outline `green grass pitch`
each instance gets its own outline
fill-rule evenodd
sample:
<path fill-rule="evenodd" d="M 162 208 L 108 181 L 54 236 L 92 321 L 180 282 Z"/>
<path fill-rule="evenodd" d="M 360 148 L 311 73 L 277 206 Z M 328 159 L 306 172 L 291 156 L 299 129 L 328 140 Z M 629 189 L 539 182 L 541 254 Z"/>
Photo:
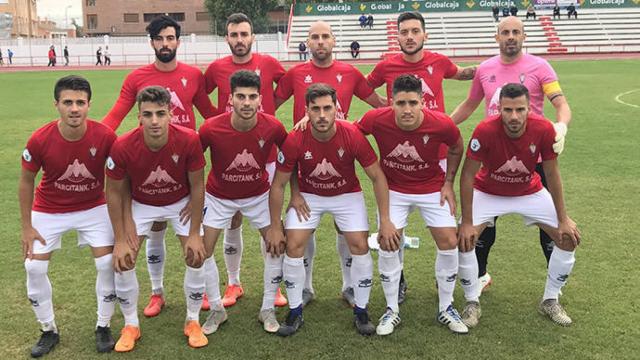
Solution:
<path fill-rule="evenodd" d="M 546 270 L 538 241 L 537 229 L 523 227 L 521 219 L 509 215 L 499 222 L 497 241 L 488 264 L 495 283 L 482 297 L 483 315 L 479 326 L 467 336 L 455 336 L 435 321 L 437 295 L 434 283 L 434 244 L 416 213 L 412 214 L 408 234 L 421 237 L 420 249 L 406 250 L 405 271 L 409 285 L 408 299 L 401 308 L 402 324 L 391 336 L 366 338 L 355 334 L 351 312 L 339 298 L 341 279 L 331 218 L 325 217 L 319 230 L 314 277 L 317 299 L 305 310 L 305 325 L 300 333 L 285 339 L 264 333 L 257 319 L 262 289 L 262 267 L 257 232 L 244 224 L 245 249 L 241 277 L 246 293 L 236 306 L 229 309 L 229 319 L 211 339 L 208 348 L 190 350 L 181 331 L 185 312 L 182 285 L 184 269 L 177 239 L 167 236 L 168 254 L 165 277 L 167 306 L 159 317 L 147 320 L 141 313 L 151 291 L 143 253 L 139 258 L 138 277 L 141 286 L 139 309 L 143 337 L 132 354 L 99 356 L 95 351 L 93 331 L 95 322 L 94 264 L 88 249 L 77 249 L 74 234 L 65 236 L 62 249 L 54 254 L 50 267 L 56 317 L 62 341 L 48 358 L 113 358 L 330 359 L 560 359 L 636 359 L 640 357 L 640 327 L 639 252 L 636 246 L 640 196 L 640 108 L 615 102 L 616 95 L 640 88 L 637 59 L 604 61 L 565 61 L 553 63 L 574 114 L 565 149 L 560 159 L 568 211 L 582 229 L 583 241 L 577 252 L 577 262 L 561 300 L 574 320 L 572 328 L 560 328 L 538 314 L 536 308 L 543 292 Z M 0 233 L 0 359 L 25 358 L 40 332 L 26 296 L 24 267 L 21 255 L 17 185 L 20 169 L 20 156 L 27 139 L 34 130 L 57 116 L 51 95 L 55 80 L 67 73 L 57 72 L 2 73 L 0 85 L 0 189 Z M 115 101 L 126 71 L 78 71 L 90 80 L 94 92 L 90 117 L 101 119 Z M 448 113 L 467 95 L 470 82 L 444 81 Z M 384 297 L 376 275 L 369 310 L 375 323 L 384 309 Z M 372 224 L 375 216 L 372 188 L 360 170 Z M 460 127 L 466 142 L 482 111 L 478 111 Z M 287 126 L 291 126 L 291 103 L 283 105 L 277 115 Z M 219 243 L 216 254 L 223 290 L 227 276 Z M 355 99 L 350 112 L 355 119 L 369 108 Z M 640 106 L 640 92 L 631 92 L 619 100 Z M 118 309 L 111 324 L 116 338 L 123 323 Z M 136 122 L 132 113 L 120 128 L 131 129 Z M 465 303 L 458 286 L 455 297 L 458 309 Z M 545 104 L 547 116 L 554 118 L 552 106 Z M 366 75 L 372 67 L 360 67 Z M 285 310 L 278 310 L 279 318 L 284 318 Z"/>

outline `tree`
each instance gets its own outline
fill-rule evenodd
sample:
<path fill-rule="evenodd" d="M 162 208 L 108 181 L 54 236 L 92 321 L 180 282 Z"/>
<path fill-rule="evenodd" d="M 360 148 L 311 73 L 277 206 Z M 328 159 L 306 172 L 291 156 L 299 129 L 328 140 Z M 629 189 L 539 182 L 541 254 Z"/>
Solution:
<path fill-rule="evenodd" d="M 268 12 L 286 4 L 290 4 L 291 1 L 273 0 L 253 0 L 233 1 L 205 0 L 205 5 L 210 15 L 212 32 L 222 35 L 227 33 L 225 26 L 227 17 L 232 14 L 240 12 L 245 14 L 253 21 L 254 33 L 266 32 L 268 28 L 269 22 L 267 15 Z"/>
<path fill-rule="evenodd" d="M 84 36 L 84 30 L 82 26 L 78 25 L 77 21 L 74 17 L 73 19 L 72 17 L 71 24 L 75 29 L 76 35 L 76 37 L 80 37 Z"/>

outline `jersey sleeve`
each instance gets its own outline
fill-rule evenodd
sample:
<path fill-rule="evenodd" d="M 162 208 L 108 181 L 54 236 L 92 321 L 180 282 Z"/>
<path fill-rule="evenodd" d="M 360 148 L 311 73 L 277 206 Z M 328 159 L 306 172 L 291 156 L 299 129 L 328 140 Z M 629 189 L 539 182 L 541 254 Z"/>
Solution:
<path fill-rule="evenodd" d="M 467 157 L 473 160 L 481 162 L 486 159 L 486 154 L 488 153 L 489 149 L 488 137 L 485 134 L 484 128 L 481 123 L 474 131 L 469 142 L 466 153 Z"/>
<path fill-rule="evenodd" d="M 201 148 L 202 152 L 205 152 L 210 145 L 211 144 L 210 131 L 211 123 L 209 120 L 205 120 L 205 121 L 200 127 L 198 131 L 199 141 L 200 139 Z"/>
<path fill-rule="evenodd" d="M 282 148 L 284 143 L 286 140 L 287 136 L 287 132 L 283 124 L 278 121 L 276 132 L 275 140 L 274 142 L 278 148 Z"/>
<path fill-rule="evenodd" d="M 124 147 L 122 146 L 122 142 L 116 140 L 111 149 L 110 155 L 107 159 L 106 164 L 106 175 L 110 178 L 117 180 L 121 180 L 125 178 L 126 172 L 126 156 Z"/>
<path fill-rule="evenodd" d="M 205 87 L 205 80 L 204 75 L 200 74 L 198 76 L 198 87 L 193 99 L 193 103 L 203 118 L 206 119 L 214 116 L 219 112 L 212 103 L 206 92 Z"/>
<path fill-rule="evenodd" d="M 35 173 L 38 172 L 42 165 L 41 144 L 32 136 L 28 141 L 24 150 L 22 154 L 22 168 Z"/>
<path fill-rule="evenodd" d="M 458 70 L 458 66 L 454 63 L 447 57 L 443 55 L 442 63 L 445 70 L 444 75 L 445 78 L 451 78 L 457 74 Z"/>
<path fill-rule="evenodd" d="M 454 146 L 458 141 L 462 137 L 459 129 L 447 115 L 443 121 L 444 125 L 444 133 L 443 142 L 450 147 Z"/>
<path fill-rule="evenodd" d="M 370 110 L 365 113 L 361 119 L 360 119 L 356 122 L 353 124 L 365 135 L 370 135 L 373 133 L 373 129 L 375 121 L 375 110 Z"/>
<path fill-rule="evenodd" d="M 559 83 L 557 75 L 554 70 L 548 62 L 544 61 L 541 65 L 539 69 L 540 73 L 539 76 L 542 87 L 543 93 L 547 96 L 553 94 L 562 92 Z"/>
<path fill-rule="evenodd" d="M 297 163 L 298 157 L 297 145 L 294 139 L 298 137 L 291 133 L 284 142 L 281 149 L 278 154 L 277 159 L 277 170 L 282 172 L 291 173 Z"/>
<path fill-rule="evenodd" d="M 187 163 L 187 170 L 190 172 L 196 171 L 205 168 L 206 163 L 203 151 L 201 151 L 202 147 L 199 138 L 197 134 L 193 133 L 193 136 L 190 137 L 189 152 Z"/>
<path fill-rule="evenodd" d="M 271 60 L 271 68 L 273 80 L 274 82 L 279 83 L 279 82 L 284 75 L 285 75 L 286 71 L 282 65 L 278 60 L 274 58 L 269 56 Z"/>
<path fill-rule="evenodd" d="M 355 145 L 356 153 L 356 158 L 362 167 L 366 168 L 373 164 L 377 161 L 377 156 L 374 150 L 368 141 L 363 134 L 358 131 L 354 131 L 352 137 L 352 139 Z"/>
<path fill-rule="evenodd" d="M 558 156 L 558 154 L 554 152 L 553 147 L 555 140 L 555 131 L 553 127 L 550 122 L 545 122 L 545 129 L 542 137 L 540 153 L 543 161 L 556 159 Z"/>
<path fill-rule="evenodd" d="M 293 85 L 294 87 L 293 80 L 294 75 L 293 73 L 293 69 L 291 69 L 283 75 L 278 84 L 276 88 L 275 93 L 276 98 L 287 100 L 292 96 L 293 92 Z"/>
<path fill-rule="evenodd" d="M 379 87 L 383 85 L 384 83 L 384 78 L 383 69 L 382 69 L 386 61 L 382 61 L 375 66 L 371 73 L 368 74 L 367 79 L 368 84 L 374 89 Z"/>
<path fill-rule="evenodd" d="M 477 101 L 481 101 L 484 97 L 484 90 L 481 83 L 481 70 L 480 66 L 477 70 L 472 82 L 469 92 L 468 97 L 469 99 Z"/>
<path fill-rule="evenodd" d="M 355 76 L 354 82 L 355 80 L 354 94 L 359 98 L 363 100 L 367 99 L 374 91 L 374 89 L 367 81 L 363 74 L 359 70 L 352 66 L 352 70 Z"/>
<path fill-rule="evenodd" d="M 135 101 L 137 94 L 133 79 L 131 74 L 129 74 L 123 83 L 119 97 L 114 105 L 107 115 L 103 118 L 102 123 L 106 125 L 115 131 L 129 112 L 135 103 Z"/>
<path fill-rule="evenodd" d="M 213 69 L 216 62 L 212 62 L 208 67 L 204 74 L 205 80 L 205 90 L 207 94 L 211 94 L 217 87 L 217 85 L 214 74 L 215 70 Z"/>

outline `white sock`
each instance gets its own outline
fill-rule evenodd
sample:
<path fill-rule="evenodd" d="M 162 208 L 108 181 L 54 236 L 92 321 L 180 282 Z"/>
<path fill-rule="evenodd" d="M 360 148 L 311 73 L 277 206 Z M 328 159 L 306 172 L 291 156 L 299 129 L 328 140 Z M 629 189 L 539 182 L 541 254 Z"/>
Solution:
<path fill-rule="evenodd" d="M 283 265 L 283 276 L 287 292 L 287 296 L 290 308 L 293 309 L 299 307 L 302 303 L 302 292 L 304 287 L 305 275 L 305 270 L 303 258 L 291 258 L 284 254 Z"/>
<path fill-rule="evenodd" d="M 351 269 L 352 257 L 347 243 L 345 238 L 343 234 L 337 233 L 336 238 L 336 246 L 338 254 L 340 259 L 340 263 L 342 274 L 342 292 L 349 287 L 353 287 L 353 283 L 351 279 Z"/>
<path fill-rule="evenodd" d="M 304 284 L 304 288 L 313 291 L 313 263 L 315 254 L 316 244 L 315 231 L 310 237 L 307 243 L 307 247 L 305 248 L 304 259 L 305 280 Z"/>
<path fill-rule="evenodd" d="M 468 252 L 458 252 L 458 276 L 460 280 L 461 287 L 463 288 L 464 294 L 466 301 L 472 301 L 479 302 L 479 299 L 481 291 L 480 283 L 478 277 L 478 265 L 475 250 L 472 250 Z"/>
<path fill-rule="evenodd" d="M 98 317 L 96 326 L 105 327 L 110 327 L 110 321 L 115 311 L 115 306 L 117 298 L 115 292 L 115 287 L 114 272 L 112 262 L 112 254 L 108 254 L 94 259 L 97 273 L 96 280 L 97 312 L 97 317 Z"/>
<path fill-rule="evenodd" d="M 365 309 L 368 303 L 373 282 L 372 278 L 373 276 L 373 261 L 369 251 L 363 255 L 352 255 L 351 276 L 354 286 L 354 291 L 355 305 L 360 308 Z"/>
<path fill-rule="evenodd" d="M 159 231 L 150 231 L 146 244 L 147 267 L 152 287 L 152 294 L 163 294 L 163 280 L 165 259 L 166 253 L 165 238 L 166 228 Z"/>
<path fill-rule="evenodd" d="M 264 259 L 264 266 L 263 281 L 264 287 L 263 300 L 261 310 L 269 309 L 273 309 L 276 296 L 279 285 L 283 277 L 283 256 L 275 257 L 268 253 Z M 263 238 L 260 242 L 264 243 Z"/>
<path fill-rule="evenodd" d="M 437 249 L 437 252 L 435 264 L 435 273 L 438 286 L 439 306 L 439 311 L 444 311 L 453 301 L 453 293 L 455 288 L 457 272 L 458 272 L 458 248 L 447 250 L 443 250 Z"/>
<path fill-rule="evenodd" d="M 125 325 L 130 325 L 139 327 L 139 323 L 137 311 L 137 307 L 139 294 L 139 286 L 136 274 L 135 267 L 134 269 L 120 273 L 115 273 L 115 286 L 116 292 L 120 305 L 121 311 L 124 317 Z"/>
<path fill-rule="evenodd" d="M 52 301 L 52 287 L 48 275 L 48 268 L 49 260 L 31 260 L 27 259 L 24 264 L 27 275 L 27 294 L 37 319 L 41 324 L 45 331 L 57 331 L 54 320 L 54 315 Z"/>
<path fill-rule="evenodd" d="M 378 253 L 378 267 L 382 286 L 387 305 L 387 306 L 397 313 L 399 311 L 398 296 L 400 276 L 402 269 L 398 252 L 397 250 L 392 252 L 381 250 Z"/>
<path fill-rule="evenodd" d="M 203 265 L 204 269 L 205 283 L 206 292 L 211 308 L 219 309 L 222 306 L 219 279 L 219 273 L 217 265 L 213 255 L 205 260 Z"/>
<path fill-rule="evenodd" d="M 223 245 L 224 251 L 224 259 L 227 270 L 228 278 L 228 284 L 240 284 L 240 269 L 243 250 L 242 225 L 235 229 L 225 229 Z"/>
<path fill-rule="evenodd" d="M 548 272 L 543 299 L 543 300 L 552 299 L 557 300 L 559 292 L 564 285 L 565 285 L 575 263 L 575 251 L 566 251 L 555 246 L 551 255 L 548 267 Z"/>
<path fill-rule="evenodd" d="M 205 290 L 205 272 L 204 267 L 196 268 L 186 266 L 184 281 L 184 290 L 187 307 L 187 320 L 194 320 L 199 321 L 199 314 Z"/>

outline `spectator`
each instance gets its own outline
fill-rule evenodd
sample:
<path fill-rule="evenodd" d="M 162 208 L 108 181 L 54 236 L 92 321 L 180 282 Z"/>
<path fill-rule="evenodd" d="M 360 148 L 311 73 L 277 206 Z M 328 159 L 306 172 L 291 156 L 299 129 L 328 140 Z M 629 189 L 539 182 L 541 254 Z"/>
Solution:
<path fill-rule="evenodd" d="M 367 17 L 366 17 L 363 12 L 359 18 L 358 20 L 359 20 L 360 27 L 364 29 L 366 27 L 367 23 Z"/>
<path fill-rule="evenodd" d="M 518 9 L 515 4 L 516 3 L 512 3 L 509 10 L 511 16 L 517 16 L 518 10 Z"/>
<path fill-rule="evenodd" d="M 104 58 L 104 65 L 106 66 L 111 64 L 110 54 L 108 46 L 106 46 L 103 54 Z"/>
<path fill-rule="evenodd" d="M 526 15 L 526 19 L 530 19 L 528 18 L 531 17 L 535 20 L 536 20 L 536 13 L 533 4 L 530 4 L 527 9 Z"/>
<path fill-rule="evenodd" d="M 69 62 L 69 53 L 68 48 L 65 44 L 65 46 L 63 50 L 63 54 L 65 61 L 65 62 L 64 66 L 68 66 Z"/>
<path fill-rule="evenodd" d="M 7 54 L 8 54 L 9 64 L 10 65 L 12 65 L 12 59 L 14 54 L 11 49 L 8 49 Z"/>
<path fill-rule="evenodd" d="M 48 66 L 54 67 L 56 63 L 56 55 L 55 50 L 53 45 L 51 45 L 48 52 L 48 59 L 49 61 L 47 66 L 50 67 Z"/>
<path fill-rule="evenodd" d="M 373 21 L 374 21 L 373 17 L 370 13 L 367 18 L 367 25 L 368 25 L 371 30 L 373 26 Z"/>
<path fill-rule="evenodd" d="M 96 58 L 97 60 L 95 65 L 103 65 L 102 58 L 102 49 L 103 48 L 99 47 L 96 52 Z"/>
<path fill-rule="evenodd" d="M 568 6 L 567 7 L 567 13 L 568 19 L 570 19 L 572 15 L 573 15 L 576 20 L 577 18 L 578 13 L 577 15 L 576 7 L 572 4 Z"/>
<path fill-rule="evenodd" d="M 557 1 L 553 9 L 553 19 L 560 19 L 560 8 L 558 4 L 557 5 Z"/>
<path fill-rule="evenodd" d="M 502 11 L 503 17 L 507 17 L 510 16 L 510 10 L 508 6 L 504 6 L 506 7 L 503 7 Z"/>
<path fill-rule="evenodd" d="M 360 45 L 358 41 L 354 40 L 350 45 L 351 53 L 353 59 L 354 57 L 354 59 L 358 57 L 360 52 Z"/>
<path fill-rule="evenodd" d="M 497 5 L 493 5 L 495 6 L 492 6 L 492 13 L 493 17 L 496 22 L 499 20 L 499 13 L 500 11 L 498 6 Z"/>
<path fill-rule="evenodd" d="M 299 57 L 300 61 L 306 61 L 307 59 L 307 50 L 306 43 L 303 41 L 301 41 L 298 46 L 299 53 Z"/>

